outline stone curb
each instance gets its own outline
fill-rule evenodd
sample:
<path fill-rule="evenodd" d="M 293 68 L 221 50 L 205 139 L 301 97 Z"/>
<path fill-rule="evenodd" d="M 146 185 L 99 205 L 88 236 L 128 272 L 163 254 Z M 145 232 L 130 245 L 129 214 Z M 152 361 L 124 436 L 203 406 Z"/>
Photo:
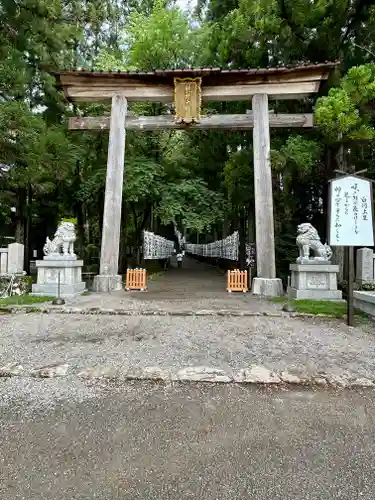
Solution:
<path fill-rule="evenodd" d="M 120 382 L 125 382 L 129 380 L 157 381 L 170 383 L 175 382 L 184 383 L 199 382 L 215 384 L 232 383 L 243 385 L 252 385 L 272 387 L 301 387 L 325 387 L 338 389 L 375 388 L 375 373 L 372 379 L 363 377 L 357 377 L 344 372 L 340 374 L 318 373 L 313 375 L 294 370 L 290 371 L 286 370 L 279 372 L 273 371 L 263 366 L 255 365 L 242 369 L 235 373 L 229 373 L 224 370 L 212 367 L 192 366 L 176 370 L 166 369 L 156 366 L 131 369 L 123 372 L 111 366 L 99 367 L 91 367 L 80 370 L 69 370 L 70 365 L 66 363 L 48 365 L 27 371 L 18 363 L 10 363 L 0 368 L 0 378 L 21 377 L 53 378 L 70 376 L 74 376 L 86 380 L 110 380 Z"/>
<path fill-rule="evenodd" d="M 158 310 L 137 310 L 101 308 L 57 307 L 18 306 L 4 306 L 0 308 L 0 314 L 3 312 L 13 314 L 37 313 L 48 314 L 69 314 L 92 315 L 106 315 L 129 316 L 174 316 L 183 317 L 192 316 L 196 317 L 213 316 L 257 317 L 272 317 L 277 318 L 281 317 L 312 318 L 324 318 L 341 319 L 336 316 L 325 314 L 317 314 L 279 311 L 261 312 L 257 312 L 238 310 L 199 310 L 195 311 L 191 310 L 170 311 Z"/>

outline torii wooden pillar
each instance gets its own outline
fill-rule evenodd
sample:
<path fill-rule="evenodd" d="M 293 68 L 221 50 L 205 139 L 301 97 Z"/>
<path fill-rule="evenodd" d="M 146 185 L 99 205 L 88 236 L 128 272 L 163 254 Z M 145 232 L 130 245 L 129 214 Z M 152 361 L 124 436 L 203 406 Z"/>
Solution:
<path fill-rule="evenodd" d="M 125 97 L 120 95 L 115 95 L 112 99 L 109 141 L 106 180 L 102 234 L 99 278 L 95 277 L 95 286 L 98 291 L 118 290 L 122 290 L 122 280 L 118 273 L 121 220 L 124 165 L 125 151 L 125 124 L 127 108 L 127 101 Z"/>
<path fill-rule="evenodd" d="M 157 71 L 149 73 L 62 72 L 58 77 L 67 97 L 75 101 L 92 102 L 112 102 L 103 227 L 99 275 L 95 277 L 95 290 L 104 292 L 123 288 L 118 273 L 119 250 L 126 128 L 145 130 L 167 128 L 182 128 L 169 117 L 138 117 L 126 121 L 127 100 L 173 102 L 173 78 L 178 77 L 202 77 L 202 99 L 207 101 L 246 100 L 252 98 L 252 115 L 231 115 L 228 119 L 222 115 L 203 118 L 192 128 L 219 128 L 248 129 L 253 127 L 257 273 L 253 283 L 253 293 L 266 296 L 280 296 L 283 292 L 281 280 L 276 278 L 272 183 L 270 159 L 270 121 L 276 120 L 275 126 L 312 126 L 312 115 L 269 115 L 268 99 L 290 99 L 303 98 L 318 91 L 321 81 L 328 78 L 329 71 L 336 63 L 327 63 L 293 68 L 268 68 L 264 69 L 223 71 L 218 69 Z M 70 129 L 108 129 L 108 118 L 73 118 L 70 122 Z"/>
<path fill-rule="evenodd" d="M 275 246 L 274 231 L 274 217 L 271 168 L 270 157 L 270 138 L 269 123 L 268 98 L 267 94 L 255 94 L 252 99 L 252 103 L 254 118 L 253 141 L 254 165 L 255 222 L 257 253 L 256 251 L 257 267 L 257 277 L 253 279 L 252 289 L 254 294 L 269 296 L 281 296 L 283 292 L 282 281 L 276 278 Z"/>

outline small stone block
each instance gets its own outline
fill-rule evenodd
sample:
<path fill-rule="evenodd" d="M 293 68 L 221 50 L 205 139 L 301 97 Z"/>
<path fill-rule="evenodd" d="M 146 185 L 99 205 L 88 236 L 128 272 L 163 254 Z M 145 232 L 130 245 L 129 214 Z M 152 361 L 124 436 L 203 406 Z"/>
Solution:
<path fill-rule="evenodd" d="M 354 298 L 353 305 L 373 318 L 375 318 L 375 291 L 354 291 L 353 294 Z"/>
<path fill-rule="evenodd" d="M 252 294 L 269 297 L 278 297 L 283 296 L 284 293 L 281 279 L 276 278 L 272 279 L 257 277 L 253 279 L 252 286 Z"/>
<path fill-rule="evenodd" d="M 374 253 L 372 249 L 368 248 L 362 248 L 357 250 L 356 275 L 356 279 L 361 282 L 366 281 L 366 282 L 371 281 L 375 281 L 374 268 Z"/>
<path fill-rule="evenodd" d="M 111 291 L 121 291 L 123 288 L 123 280 L 121 275 L 98 275 L 94 277 L 93 284 L 93 290 L 96 292 L 102 292 L 107 293 Z"/>

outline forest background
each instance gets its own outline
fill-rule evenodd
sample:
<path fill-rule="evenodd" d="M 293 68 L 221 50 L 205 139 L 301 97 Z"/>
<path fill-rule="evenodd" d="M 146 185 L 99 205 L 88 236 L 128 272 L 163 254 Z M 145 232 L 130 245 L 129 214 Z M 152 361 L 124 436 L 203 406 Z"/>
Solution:
<path fill-rule="evenodd" d="M 76 218 L 78 234 L 78 252 L 89 270 L 98 271 L 107 156 L 108 133 L 68 132 L 68 117 L 83 114 L 94 116 L 110 112 L 104 105 L 72 105 L 56 90 L 53 72 L 63 69 L 146 70 L 169 68 L 204 67 L 241 68 L 293 65 L 302 62 L 340 61 L 320 95 L 304 101 L 277 101 L 270 103 L 275 112 L 301 113 L 314 111 L 316 126 L 312 129 L 272 129 L 271 136 L 275 229 L 278 275 L 286 279 L 289 263 L 296 257 L 295 236 L 297 224 L 310 221 L 324 238 L 326 234 L 328 180 L 335 176 L 335 169 L 367 169 L 366 176 L 375 179 L 374 150 L 375 46 L 375 0 L 201 0 L 189 10 L 172 1 L 158 0 L 0 0 L 0 234 L 3 245 L 12 238 L 24 244 L 27 264 L 37 249 L 40 257 L 46 235 L 52 236 L 60 218 Z M 252 132 L 227 131 L 166 131 L 147 133 L 127 132 L 121 246 L 121 270 L 137 261 L 144 228 L 168 236 L 174 223 L 187 233 L 189 242 L 211 242 L 239 229 L 242 242 L 254 242 L 254 204 Z M 252 106 L 250 102 L 208 103 L 204 112 L 243 113 Z M 131 104 L 132 112 L 147 115 L 171 113 L 169 106 L 153 103 Z"/>

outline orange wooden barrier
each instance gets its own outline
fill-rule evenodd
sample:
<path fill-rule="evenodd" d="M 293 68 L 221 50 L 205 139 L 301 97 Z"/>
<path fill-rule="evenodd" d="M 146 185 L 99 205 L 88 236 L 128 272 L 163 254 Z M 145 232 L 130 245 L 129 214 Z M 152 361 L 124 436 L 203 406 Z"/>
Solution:
<path fill-rule="evenodd" d="M 127 291 L 132 290 L 138 290 L 143 291 L 147 290 L 147 275 L 145 269 L 127 269 L 126 278 L 126 287 L 125 287 Z"/>
<path fill-rule="evenodd" d="M 241 271 L 237 269 L 233 270 L 228 270 L 227 281 L 227 291 L 230 293 L 234 291 L 241 291 L 245 293 L 248 291 L 248 278 L 247 271 Z"/>

